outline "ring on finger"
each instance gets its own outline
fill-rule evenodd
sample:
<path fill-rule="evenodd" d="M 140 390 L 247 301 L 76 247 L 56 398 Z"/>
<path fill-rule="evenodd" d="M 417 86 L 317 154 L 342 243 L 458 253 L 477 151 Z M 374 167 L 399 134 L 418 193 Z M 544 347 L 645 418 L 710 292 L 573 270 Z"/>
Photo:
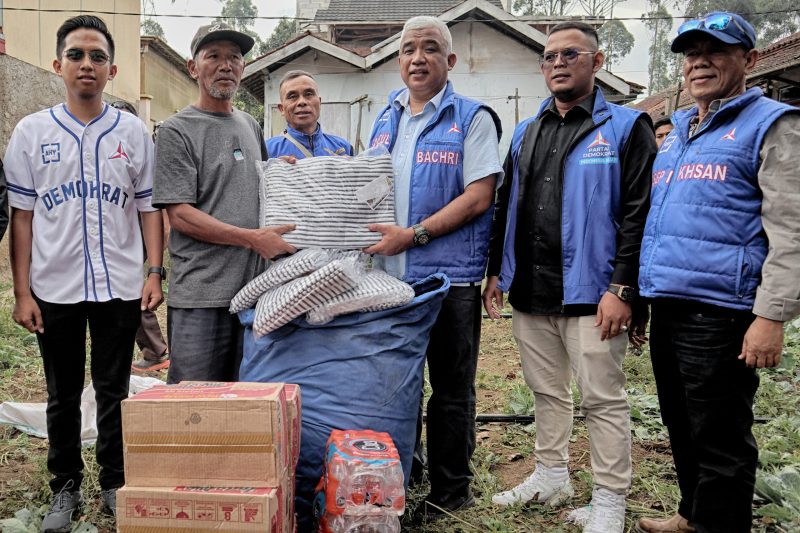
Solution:
<path fill-rule="evenodd" d="M 623 325 L 621 326 L 620 327 L 620 331 L 625 332 L 627 332 L 629 328 L 627 325 Z"/>

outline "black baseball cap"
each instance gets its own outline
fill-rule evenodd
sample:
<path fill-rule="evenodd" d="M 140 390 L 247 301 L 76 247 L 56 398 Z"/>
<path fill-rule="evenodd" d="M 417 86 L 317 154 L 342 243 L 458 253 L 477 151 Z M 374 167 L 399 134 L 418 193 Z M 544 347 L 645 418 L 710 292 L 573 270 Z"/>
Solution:
<path fill-rule="evenodd" d="M 255 43 L 254 39 L 250 36 L 236 30 L 224 22 L 214 22 L 214 23 L 200 27 L 197 31 L 191 43 L 191 52 L 193 57 L 204 45 L 214 41 L 224 40 L 233 42 L 239 45 L 243 56 L 247 54 L 253 47 Z"/>
<path fill-rule="evenodd" d="M 677 36 L 671 44 L 671 51 L 675 53 L 683 52 L 691 41 L 700 34 L 708 35 L 725 44 L 743 46 L 748 50 L 755 48 L 756 36 L 753 26 L 738 14 L 726 12 L 713 12 L 704 16 L 684 22 L 678 29 Z"/>

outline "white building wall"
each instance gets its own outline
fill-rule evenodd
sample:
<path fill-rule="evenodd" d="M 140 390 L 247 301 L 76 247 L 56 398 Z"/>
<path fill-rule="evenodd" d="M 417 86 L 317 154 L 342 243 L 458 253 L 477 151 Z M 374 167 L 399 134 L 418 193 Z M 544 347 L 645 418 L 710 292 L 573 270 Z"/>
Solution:
<path fill-rule="evenodd" d="M 548 94 L 539 67 L 539 55 L 528 47 L 484 24 L 464 22 L 451 27 L 457 62 L 449 77 L 456 91 L 466 96 L 485 102 L 497 112 L 503 124 L 502 155 L 507 150 L 514 128 L 517 101 L 510 97 L 519 92 L 519 116 L 521 121 L 533 114 Z M 349 102 L 366 93 L 368 100 L 363 103 L 360 136 L 362 145 L 366 146 L 374 119 L 386 103 L 389 92 L 403 86 L 396 57 L 371 71 L 364 72 L 348 64 L 316 51 L 310 51 L 283 67 L 271 73 L 265 84 L 265 130 L 269 132 L 284 128 L 282 124 L 276 128 L 272 126 L 269 109 L 279 102 L 278 83 L 285 71 L 299 69 L 308 71 L 315 75 L 324 102 Z M 352 145 L 357 146 L 356 136 L 358 108 L 356 104 L 351 107 L 348 137 Z M 327 125 L 323 123 L 323 129 L 342 132 L 345 128 L 343 124 Z"/>

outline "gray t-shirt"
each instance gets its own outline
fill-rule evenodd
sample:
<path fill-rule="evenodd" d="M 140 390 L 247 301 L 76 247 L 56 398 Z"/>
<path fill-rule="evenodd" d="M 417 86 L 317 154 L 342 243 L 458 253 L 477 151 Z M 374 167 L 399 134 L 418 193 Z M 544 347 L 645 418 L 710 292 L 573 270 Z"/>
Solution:
<path fill-rule="evenodd" d="M 258 178 L 255 162 L 268 159 L 262 130 L 252 116 L 237 110 L 232 113 L 213 113 L 189 106 L 164 122 L 158 133 L 156 144 L 156 160 L 152 204 L 157 207 L 183 203 L 189 204 L 225 223 L 242 228 L 257 228 L 259 211 Z M 257 253 L 245 248 L 207 243 L 173 230 L 168 241 L 172 264 L 169 286 L 168 306 L 182 308 L 228 307 L 233 296 L 263 268 L 264 262 Z"/>

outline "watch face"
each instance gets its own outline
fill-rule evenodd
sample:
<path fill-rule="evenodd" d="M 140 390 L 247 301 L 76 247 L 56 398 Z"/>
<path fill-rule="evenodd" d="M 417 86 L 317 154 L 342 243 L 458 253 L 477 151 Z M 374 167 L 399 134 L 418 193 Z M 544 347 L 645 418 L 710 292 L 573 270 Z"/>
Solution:
<path fill-rule="evenodd" d="M 427 245 L 430 241 L 430 235 L 426 232 L 424 232 L 417 235 L 416 236 L 416 240 L 418 245 L 423 245 L 421 246 Z"/>
<path fill-rule="evenodd" d="M 620 292 L 620 298 L 624 301 L 632 301 L 635 297 L 635 291 L 633 288 L 629 287 L 623 287 Z"/>

